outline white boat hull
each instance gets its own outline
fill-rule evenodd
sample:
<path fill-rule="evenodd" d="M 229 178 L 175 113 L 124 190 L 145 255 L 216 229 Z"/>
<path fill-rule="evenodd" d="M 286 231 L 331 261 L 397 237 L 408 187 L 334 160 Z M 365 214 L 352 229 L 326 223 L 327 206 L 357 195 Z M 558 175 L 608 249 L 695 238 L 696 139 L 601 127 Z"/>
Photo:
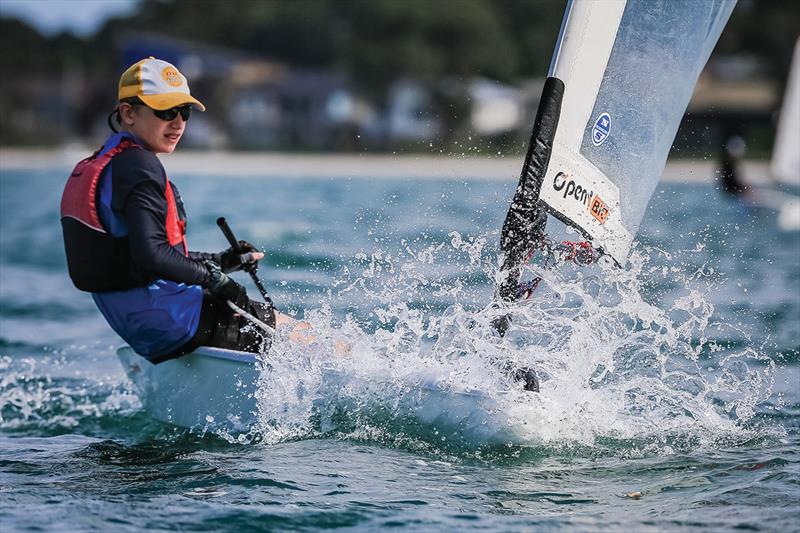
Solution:
<path fill-rule="evenodd" d="M 433 432 L 438 440 L 446 439 L 452 444 L 469 447 L 490 444 L 522 443 L 530 439 L 528 422 L 509 415 L 509 407 L 504 400 L 507 392 L 499 391 L 493 394 L 478 390 L 459 390 L 428 375 L 408 376 L 399 382 L 353 375 L 334 369 L 323 369 L 319 381 L 310 397 L 319 426 L 317 430 L 323 433 L 337 430 L 337 413 L 349 413 L 352 420 L 369 420 L 373 423 L 387 423 L 398 431 L 426 438 L 426 434 Z M 260 371 L 255 354 L 207 347 L 202 347 L 182 357 L 154 365 L 128 347 L 122 347 L 117 353 L 129 378 L 135 385 L 144 408 L 153 418 L 169 424 L 208 431 L 246 432 L 256 425 L 259 414 L 256 390 L 260 379 Z"/>
<path fill-rule="evenodd" d="M 163 422 L 189 428 L 224 428 L 230 430 L 247 430 L 255 423 L 257 415 L 255 392 L 259 374 L 254 354 L 207 347 L 202 347 L 182 357 L 154 365 L 126 346 L 119 349 L 117 354 L 129 378 L 134 384 L 144 407 L 151 416 Z"/>

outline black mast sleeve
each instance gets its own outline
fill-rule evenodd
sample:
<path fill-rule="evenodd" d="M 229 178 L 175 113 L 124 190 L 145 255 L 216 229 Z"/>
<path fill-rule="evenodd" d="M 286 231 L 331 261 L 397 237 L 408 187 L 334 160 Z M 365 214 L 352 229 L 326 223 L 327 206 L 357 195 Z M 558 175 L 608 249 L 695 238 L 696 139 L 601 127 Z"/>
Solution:
<path fill-rule="evenodd" d="M 501 266 L 501 279 L 497 287 L 497 294 L 502 301 L 513 301 L 519 280 L 522 265 L 528 258 L 535 246 L 543 239 L 546 220 L 546 210 L 539 200 L 540 188 L 549 164 L 554 139 L 558 123 L 564 91 L 564 84 L 559 78 L 549 77 L 545 82 L 520 179 L 503 225 L 500 244 L 502 261 Z"/>

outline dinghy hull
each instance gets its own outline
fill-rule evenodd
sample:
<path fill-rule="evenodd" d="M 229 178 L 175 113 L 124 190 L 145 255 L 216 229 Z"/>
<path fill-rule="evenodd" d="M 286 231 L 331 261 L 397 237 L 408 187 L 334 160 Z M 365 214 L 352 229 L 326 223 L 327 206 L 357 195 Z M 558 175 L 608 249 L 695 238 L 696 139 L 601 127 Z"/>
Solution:
<path fill-rule="evenodd" d="M 318 431 L 322 433 L 336 432 L 342 415 L 351 420 L 369 420 L 371 425 L 386 425 L 406 435 L 469 448 L 492 444 L 528 443 L 530 427 L 538 427 L 539 417 L 511 413 L 521 407 L 504 401 L 507 392 L 497 391 L 493 394 L 478 390 L 462 390 L 423 372 L 406 376 L 398 381 L 353 374 L 325 367 L 310 393 Z M 213 432 L 241 433 L 250 431 L 257 423 L 259 414 L 257 392 L 261 370 L 255 354 L 207 347 L 202 347 L 182 357 L 154 365 L 126 346 L 118 350 L 117 354 L 130 380 L 134 383 L 144 408 L 153 418 L 173 425 Z M 287 405 L 276 405 L 276 410 L 285 409 Z"/>
<path fill-rule="evenodd" d="M 189 428 L 196 427 L 210 429 L 223 428 L 234 431 L 246 431 L 255 423 L 257 411 L 255 392 L 259 374 L 255 355 L 247 353 L 208 347 L 202 347 L 187 355 L 155 365 L 125 346 L 119 349 L 117 354 L 129 378 L 134 384 L 144 407 L 149 414 L 160 421 Z"/>

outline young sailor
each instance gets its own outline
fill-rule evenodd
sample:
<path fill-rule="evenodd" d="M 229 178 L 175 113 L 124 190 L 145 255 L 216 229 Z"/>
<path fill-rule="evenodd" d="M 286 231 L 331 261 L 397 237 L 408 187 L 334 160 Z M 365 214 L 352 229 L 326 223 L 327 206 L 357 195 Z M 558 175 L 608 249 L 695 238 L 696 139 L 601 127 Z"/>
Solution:
<path fill-rule="evenodd" d="M 61 217 L 69 274 L 78 289 L 91 292 L 95 303 L 112 328 L 137 352 L 155 363 L 185 354 L 202 345 L 254 352 L 269 349 L 270 336 L 258 328 L 245 328 L 245 319 L 232 311 L 227 304 L 229 300 L 273 328 L 294 320 L 275 311 L 270 301 L 263 303 L 250 300 L 244 288 L 227 275 L 247 265 L 255 265 L 264 256 L 251 243 L 240 241 L 241 254 L 231 248 L 219 253 L 191 252 L 186 241 L 186 215 L 178 190 L 168 177 L 156 154 L 173 152 L 181 138 L 193 110 L 205 111 L 204 105 L 191 95 L 185 77 L 170 63 L 151 57 L 135 63 L 121 75 L 118 90 L 118 106 L 109 116 L 109 124 L 114 132 L 97 152 L 77 164 L 67 181 L 61 203 Z M 119 132 L 111 119 L 123 128 Z"/>

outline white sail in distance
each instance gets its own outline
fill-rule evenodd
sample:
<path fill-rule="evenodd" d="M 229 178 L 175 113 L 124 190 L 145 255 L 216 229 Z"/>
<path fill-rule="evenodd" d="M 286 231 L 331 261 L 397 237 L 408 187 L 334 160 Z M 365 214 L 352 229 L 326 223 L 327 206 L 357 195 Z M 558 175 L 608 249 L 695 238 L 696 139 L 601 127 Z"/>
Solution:
<path fill-rule="evenodd" d="M 538 180 L 538 196 L 552 215 L 581 230 L 594 244 L 621 264 L 625 264 L 630 247 L 661 176 L 671 146 L 697 80 L 734 8 L 735 0 L 571 0 L 568 5 L 551 65 L 543 100 L 561 101 L 553 139 L 532 139 L 530 151 L 536 152 L 535 144 L 552 146 L 546 164 L 534 169 L 523 169 L 523 178 Z M 541 103 L 537 122 L 548 119 Z M 529 154 L 526 166 L 538 156 Z"/>
<path fill-rule="evenodd" d="M 790 185 L 800 187 L 800 37 L 796 43 L 785 91 L 777 130 L 771 163 L 771 173 L 777 180 Z"/>

